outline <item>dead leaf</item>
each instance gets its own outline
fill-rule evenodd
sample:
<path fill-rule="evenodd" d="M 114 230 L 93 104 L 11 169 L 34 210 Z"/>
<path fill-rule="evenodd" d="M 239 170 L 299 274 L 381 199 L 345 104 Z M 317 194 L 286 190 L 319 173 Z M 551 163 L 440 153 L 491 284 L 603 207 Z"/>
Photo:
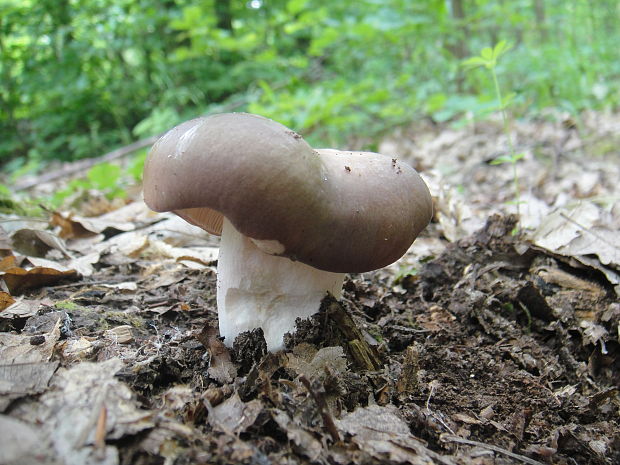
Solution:
<path fill-rule="evenodd" d="M 215 260 L 217 260 L 219 252 L 219 248 L 215 247 L 196 247 L 188 248 L 174 247 L 162 241 L 149 239 L 148 252 L 162 258 L 172 258 L 190 268 L 197 269 L 201 269 L 213 267 Z"/>
<path fill-rule="evenodd" d="M 11 294 L 15 295 L 23 292 L 26 290 L 51 285 L 56 283 L 64 279 L 75 279 L 78 275 L 75 270 L 60 271 L 57 269 L 38 266 L 27 270 L 19 267 L 8 268 L 4 271 L 0 271 L 0 278 L 3 279 Z"/>
<path fill-rule="evenodd" d="M 118 290 L 118 291 L 128 293 L 132 293 L 137 290 L 138 290 L 138 285 L 136 282 L 132 281 L 126 281 L 128 282 L 124 282 L 115 284 L 103 284 L 100 286 L 107 288 Z"/>
<path fill-rule="evenodd" d="M 69 361 L 80 361 L 89 359 L 92 355 L 94 348 L 93 342 L 91 338 L 81 337 L 78 339 L 71 339 L 62 344 L 62 354 L 65 359 Z"/>
<path fill-rule="evenodd" d="M 206 325 L 200 334 L 197 338 L 210 353 L 210 365 L 207 372 L 210 377 L 222 384 L 227 384 L 232 382 L 237 373 L 236 367 L 231 360 L 231 355 L 229 350 L 219 338 L 219 334 L 216 328 Z"/>
<path fill-rule="evenodd" d="M 548 215 L 538 228 L 532 235 L 532 243 L 553 253 L 573 258 L 589 266 L 593 266 L 591 255 L 598 257 L 599 265 L 594 267 L 604 272 L 619 294 L 618 284 L 620 284 L 620 278 L 615 270 L 620 270 L 620 236 L 615 225 L 618 220 L 613 212 L 607 212 L 592 202 L 583 201 L 570 208 L 562 208 Z"/>
<path fill-rule="evenodd" d="M 86 217 L 68 213 L 54 212 L 52 215 L 51 224 L 60 228 L 60 237 L 67 239 L 76 239 L 88 237 L 103 233 L 107 237 L 116 235 L 122 232 L 128 232 L 160 220 L 157 216 L 153 215 L 143 202 L 137 201 L 124 206 L 96 217 Z"/>
<path fill-rule="evenodd" d="M 54 465 L 58 464 L 53 453 L 49 438 L 45 434 L 41 425 L 32 424 L 6 415 L 0 415 L 0 447 L 0 463 L 5 464 L 23 464 Z"/>
<path fill-rule="evenodd" d="M 28 318 L 34 316 L 36 314 L 43 302 L 51 303 L 51 301 L 43 300 L 27 300 L 22 297 L 16 300 L 2 311 L 0 303 L 0 319 Z M 2 295 L 7 293 L 0 292 L 0 302 L 2 302 Z"/>
<path fill-rule="evenodd" d="M 8 293 L 3 291 L 0 291 L 0 312 L 4 311 L 6 309 L 15 303 L 15 299 Z"/>
<path fill-rule="evenodd" d="M 453 420 L 467 424 L 475 424 L 477 425 L 482 423 L 483 422 L 467 414 L 463 413 L 457 413 L 451 416 Z"/>
<path fill-rule="evenodd" d="M 96 463 L 107 465 L 117 464 L 118 453 L 116 446 L 108 445 L 103 449 L 96 449 L 95 442 L 98 421 L 101 415 L 102 407 L 106 409 L 106 420 L 102 428 L 105 441 L 114 441 L 129 435 L 134 435 L 154 426 L 152 419 L 153 413 L 139 408 L 138 403 L 129 387 L 114 377 L 123 366 L 123 362 L 115 358 L 99 363 L 82 362 L 69 369 L 61 369 L 53 376 L 50 388 L 40 396 L 39 401 L 30 403 L 13 416 L 18 419 L 31 424 L 40 424 L 43 437 L 50 438 L 51 442 L 49 453 L 61 463 L 68 465 L 80 465 L 92 462 L 95 452 L 100 459 Z"/>
<path fill-rule="evenodd" d="M 70 257 L 70 254 L 62 240 L 55 235 L 47 231 L 32 229 L 20 229 L 13 234 L 11 238 L 14 250 L 24 255 L 45 258 L 48 253 L 53 250 L 58 250 L 64 257 Z"/>
<path fill-rule="evenodd" d="M 50 379 L 58 366 L 58 362 L 52 362 L 16 363 L 8 365 L 0 365 L 0 411 L 4 411 L 10 404 L 13 400 L 32 394 L 37 394 L 46 390 Z"/>
<path fill-rule="evenodd" d="M 80 276 L 85 277 L 91 276 L 95 270 L 94 265 L 98 263 L 100 259 L 100 254 L 97 252 L 93 252 L 82 256 L 74 258 L 66 263 L 66 267 L 70 269 L 75 270 Z"/>
<path fill-rule="evenodd" d="M 164 219 L 152 225 L 145 229 L 145 233 L 148 234 L 150 239 L 162 241 L 174 247 L 185 248 L 192 248 L 198 246 L 217 246 L 219 243 L 219 237 L 207 233 L 202 229 L 187 222 L 175 214 L 167 213 L 162 214 L 158 214 L 157 219 Z"/>
<path fill-rule="evenodd" d="M 13 255 L 3 257 L 0 261 L 0 272 L 13 268 L 17 266 L 17 260 L 15 256 Z"/>
<path fill-rule="evenodd" d="M 587 320 L 582 320 L 579 325 L 583 330 L 583 344 L 586 345 L 591 344 L 595 345 L 600 342 L 603 351 L 606 352 L 605 346 L 605 342 L 608 336 L 608 332 L 603 326 L 599 325 Z"/>
<path fill-rule="evenodd" d="M 71 214 L 63 214 L 59 212 L 53 212 L 50 221 L 50 225 L 59 227 L 59 237 L 66 239 L 77 239 L 89 237 L 96 235 L 96 233 L 84 227 L 80 222 L 73 219 Z"/>
<path fill-rule="evenodd" d="M 129 325 L 121 325 L 110 329 L 104 332 L 104 337 L 110 340 L 114 343 L 121 344 L 127 344 L 133 341 L 134 339 L 132 332 L 132 327 Z"/>
<path fill-rule="evenodd" d="M 44 343 L 35 345 L 30 344 L 31 335 L 19 335 L 8 333 L 0 332 L 0 359 L 3 364 L 9 365 L 19 363 L 37 363 L 50 361 L 56 344 L 60 336 L 60 329 L 61 319 L 59 318 L 56 322 L 52 330 L 44 335 Z"/>
<path fill-rule="evenodd" d="M 347 360 L 343 348 L 340 346 L 323 348 L 310 354 L 305 354 L 301 351 L 314 347 L 306 343 L 302 343 L 296 346 L 293 353 L 287 353 L 288 361 L 288 366 L 295 371 L 298 375 L 302 375 L 309 379 L 323 379 L 326 375 L 326 371 L 337 376 L 347 371 Z"/>
<path fill-rule="evenodd" d="M 264 408 L 260 400 L 255 399 L 246 403 L 241 400 L 237 392 L 235 393 L 216 407 L 209 408 L 209 422 L 215 428 L 223 432 L 236 435 L 245 431 L 254 424 L 258 416 Z"/>
<path fill-rule="evenodd" d="M 414 465 L 426 465 L 430 463 L 454 464 L 450 459 L 431 451 L 420 441 L 411 435 L 409 427 L 397 414 L 395 408 L 373 405 L 366 407 L 358 408 L 335 422 L 337 426 L 343 433 L 350 435 L 359 448 L 380 461 L 389 460 L 396 463 L 408 463 Z"/>
<path fill-rule="evenodd" d="M 447 310 L 437 305 L 432 305 L 427 311 L 416 316 L 416 323 L 425 329 L 433 332 L 445 330 L 447 328 L 456 320 L 455 316 Z"/>
<path fill-rule="evenodd" d="M 297 424 L 283 411 L 275 409 L 272 412 L 272 417 L 291 442 L 295 445 L 298 450 L 312 461 L 316 460 L 322 454 L 322 444 L 313 435 Z"/>

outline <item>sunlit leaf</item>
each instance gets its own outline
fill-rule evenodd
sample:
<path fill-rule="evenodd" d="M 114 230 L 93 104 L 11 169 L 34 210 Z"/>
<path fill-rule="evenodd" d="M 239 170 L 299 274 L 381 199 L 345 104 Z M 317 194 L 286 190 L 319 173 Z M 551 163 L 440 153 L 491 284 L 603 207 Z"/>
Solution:
<path fill-rule="evenodd" d="M 462 62 L 462 66 L 473 68 L 481 66 L 486 66 L 488 62 L 488 61 L 481 57 L 475 56 L 477 57 L 472 57 Z"/>
<path fill-rule="evenodd" d="M 490 47 L 486 47 L 481 50 L 480 56 L 485 60 L 488 62 L 494 60 L 495 58 L 493 51 Z"/>

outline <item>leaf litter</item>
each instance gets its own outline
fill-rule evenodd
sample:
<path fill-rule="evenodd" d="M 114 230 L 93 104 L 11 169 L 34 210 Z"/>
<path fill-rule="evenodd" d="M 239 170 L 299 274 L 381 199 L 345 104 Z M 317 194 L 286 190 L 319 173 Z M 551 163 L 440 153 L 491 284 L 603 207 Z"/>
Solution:
<path fill-rule="evenodd" d="M 561 118 L 513 124 L 518 150 L 526 154 L 517 167 L 522 174 L 521 235 L 515 235 L 510 170 L 488 163 L 502 154 L 506 142 L 495 122 L 475 122 L 463 128 L 419 126 L 400 130 L 383 142 L 381 151 L 397 153 L 415 165 L 431 185 L 437 210 L 434 222 L 400 262 L 380 271 L 347 277 L 341 302 L 326 298 L 318 315 L 299 323 L 297 332 L 286 337 L 286 351 L 267 354 L 261 330 L 241 335 L 230 350 L 218 339 L 215 289 L 217 241 L 171 215 L 148 212 L 140 200 L 96 217 L 54 211 L 50 224 L 7 216 L 0 239 L 0 464 L 91 464 L 332 463 L 485 464 L 538 463 L 611 465 L 620 461 L 620 324 L 618 238 L 619 216 L 617 152 L 607 150 L 620 132 L 617 115 L 586 114 L 578 131 Z"/>

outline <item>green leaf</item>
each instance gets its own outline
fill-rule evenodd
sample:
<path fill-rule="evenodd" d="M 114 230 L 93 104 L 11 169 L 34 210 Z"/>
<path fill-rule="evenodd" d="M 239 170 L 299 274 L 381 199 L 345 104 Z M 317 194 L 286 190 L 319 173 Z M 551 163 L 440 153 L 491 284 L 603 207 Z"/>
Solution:
<path fill-rule="evenodd" d="M 493 50 L 489 47 L 486 47 L 481 50 L 480 56 L 485 60 L 488 62 L 493 61 L 495 58 Z"/>
<path fill-rule="evenodd" d="M 516 92 L 512 92 L 502 97 L 503 98 L 502 103 L 500 109 L 505 109 L 509 107 L 512 104 L 516 97 Z"/>
<path fill-rule="evenodd" d="M 491 165 L 497 165 L 502 164 L 509 163 L 513 164 L 520 160 L 524 158 L 525 154 L 523 153 L 517 153 L 519 154 L 509 155 L 505 155 L 499 156 L 490 162 Z"/>
<path fill-rule="evenodd" d="M 294 15 L 300 12 L 304 9 L 306 8 L 306 4 L 308 3 L 308 0 L 289 0 L 287 3 L 286 8 L 288 12 L 292 15 Z"/>
<path fill-rule="evenodd" d="M 474 56 L 462 62 L 462 66 L 472 68 L 474 68 L 482 66 L 486 66 L 488 62 L 483 58 L 478 56 Z"/>
<path fill-rule="evenodd" d="M 10 197 L 12 194 L 9 188 L 3 184 L 0 184 L 0 194 L 5 196 Z"/>
<path fill-rule="evenodd" d="M 415 276 L 418 274 L 418 270 L 415 267 L 403 265 L 400 268 L 396 275 L 394 277 L 394 285 L 398 284 L 403 281 L 406 277 L 411 276 Z"/>
<path fill-rule="evenodd" d="M 121 172 L 121 168 L 119 166 L 108 163 L 103 163 L 93 167 L 88 171 L 87 176 L 88 179 L 91 183 L 92 187 L 103 191 L 106 190 L 113 190 L 117 188 Z"/>
<path fill-rule="evenodd" d="M 509 51 L 512 47 L 512 45 L 510 45 L 504 40 L 502 40 L 496 44 L 494 48 L 492 53 L 493 57 L 494 60 L 498 60 L 502 55 Z"/>
<path fill-rule="evenodd" d="M 507 155 L 503 155 L 497 157 L 489 163 L 492 165 L 498 165 L 507 163 L 511 163 L 512 161 L 511 157 Z"/>
<path fill-rule="evenodd" d="M 142 178 L 142 176 L 144 165 L 147 155 L 147 151 L 143 150 L 139 155 L 135 156 L 131 163 L 129 165 L 126 171 L 134 180 L 139 182 Z"/>

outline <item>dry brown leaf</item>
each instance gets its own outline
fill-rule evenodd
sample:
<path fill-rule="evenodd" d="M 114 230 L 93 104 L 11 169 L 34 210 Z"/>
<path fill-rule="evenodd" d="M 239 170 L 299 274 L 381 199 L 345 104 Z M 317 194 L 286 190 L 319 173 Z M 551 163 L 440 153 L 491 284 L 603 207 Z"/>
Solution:
<path fill-rule="evenodd" d="M 19 229 L 11 237 L 13 249 L 21 254 L 36 257 L 45 257 L 50 251 L 55 250 L 59 251 L 64 257 L 70 257 L 70 254 L 62 240 L 57 236 L 47 231 L 32 229 Z"/>
<path fill-rule="evenodd" d="M 209 376 L 220 383 L 225 384 L 232 382 L 237 373 L 237 369 L 231 360 L 231 355 L 229 350 L 219 338 L 218 330 L 216 328 L 206 325 L 203 330 L 197 338 L 208 350 L 210 354 L 210 365 L 207 372 Z"/>
<path fill-rule="evenodd" d="M 15 303 L 15 299 L 8 293 L 3 291 L 0 291 L 0 312 L 3 311 Z"/>
<path fill-rule="evenodd" d="M 16 295 L 21 293 L 27 290 L 54 284 L 64 279 L 75 278 L 79 275 L 73 270 L 59 271 L 61 270 L 45 267 L 35 267 L 27 270 L 20 267 L 12 267 L 0 272 L 0 278 L 3 279 L 11 294 Z"/>
<path fill-rule="evenodd" d="M 51 301 L 47 300 L 27 300 L 19 297 L 14 303 L 2 310 L 0 304 L 0 319 L 28 318 L 36 315 L 43 302 L 51 306 Z M 2 295 L 7 293 L 0 292 L 0 302 L 2 299 Z"/>
<path fill-rule="evenodd" d="M 447 328 L 456 320 L 456 317 L 447 310 L 437 305 L 432 305 L 426 313 L 422 313 L 415 318 L 417 324 L 418 324 L 425 329 L 433 332 L 445 330 Z"/>
<path fill-rule="evenodd" d="M 217 406 L 209 408 L 209 422 L 215 428 L 223 432 L 236 435 L 245 431 L 252 426 L 263 409 L 261 401 L 255 399 L 245 403 L 241 399 L 236 391 L 233 395 Z"/>
<path fill-rule="evenodd" d="M 0 272 L 10 269 L 16 266 L 17 266 L 17 260 L 15 256 L 13 255 L 8 255 L 10 256 L 3 257 L 0 261 Z"/>
<path fill-rule="evenodd" d="M 152 224 L 160 219 L 151 213 L 143 202 L 134 202 L 96 217 L 86 217 L 68 213 L 54 212 L 52 215 L 51 224 L 59 227 L 61 231 L 60 237 L 73 239 L 87 237 L 106 232 L 108 236 L 123 232 L 127 232 L 132 231 L 146 224 Z"/>
<path fill-rule="evenodd" d="M 338 376 L 347 371 L 347 360 L 342 346 L 330 347 L 326 347 L 312 353 L 302 353 L 306 348 L 313 347 L 305 343 L 296 346 L 293 353 L 287 353 L 289 368 L 293 369 L 298 375 L 303 375 L 310 379 L 320 379 L 325 377 L 327 372 L 336 376 Z"/>
<path fill-rule="evenodd" d="M 556 254 L 571 257 L 584 264 L 597 269 L 605 274 L 611 284 L 615 286 L 617 294 L 620 295 L 620 235 L 616 224 L 620 221 L 613 209 L 606 211 L 592 202 L 583 201 L 569 208 L 559 209 L 547 216 L 538 228 L 532 235 L 532 242 L 537 246 Z M 596 256 L 598 260 L 592 258 L 592 254 Z"/>
<path fill-rule="evenodd" d="M 190 268 L 199 269 L 203 269 L 207 267 L 213 267 L 215 261 L 218 257 L 219 251 L 218 247 L 174 247 L 162 241 L 153 239 L 149 239 L 149 243 L 148 252 L 152 254 L 156 257 L 165 258 L 172 258 Z"/>
<path fill-rule="evenodd" d="M 340 431 L 351 436 L 360 449 L 381 461 L 390 461 L 396 463 L 408 463 L 414 465 L 426 465 L 430 463 L 454 464 L 450 459 L 431 451 L 420 441 L 411 435 L 408 424 L 399 417 L 394 407 L 384 407 L 376 405 L 358 408 L 335 422 Z"/>
<path fill-rule="evenodd" d="M 457 413 L 451 416 L 453 420 L 467 424 L 482 424 L 482 421 L 479 420 L 467 414 L 463 413 Z"/>
<path fill-rule="evenodd" d="M 129 325 L 120 325 L 105 331 L 104 333 L 104 337 L 110 340 L 114 343 L 123 344 L 127 344 L 133 341 L 134 337 L 133 338 L 132 327 Z"/>
<path fill-rule="evenodd" d="M 322 449 L 322 445 L 320 441 L 315 438 L 312 434 L 297 424 L 283 411 L 274 409 L 271 413 L 274 420 L 287 437 L 299 450 L 303 454 L 312 461 L 316 460 L 321 455 Z"/>
<path fill-rule="evenodd" d="M 59 212 L 53 212 L 50 221 L 50 225 L 60 227 L 59 236 L 64 239 L 77 239 L 89 237 L 96 235 L 96 233 L 84 227 L 80 222 L 73 219 L 71 214 L 67 214 L 65 215 Z"/>

